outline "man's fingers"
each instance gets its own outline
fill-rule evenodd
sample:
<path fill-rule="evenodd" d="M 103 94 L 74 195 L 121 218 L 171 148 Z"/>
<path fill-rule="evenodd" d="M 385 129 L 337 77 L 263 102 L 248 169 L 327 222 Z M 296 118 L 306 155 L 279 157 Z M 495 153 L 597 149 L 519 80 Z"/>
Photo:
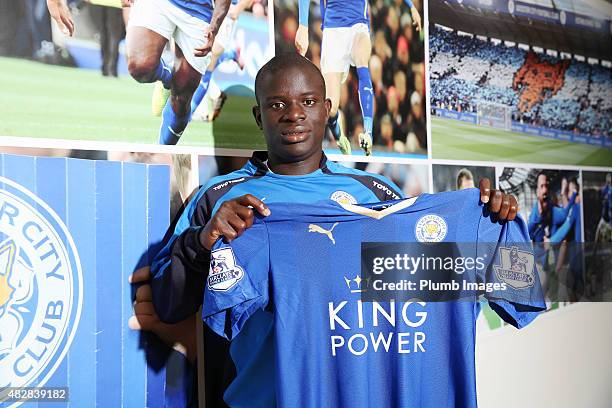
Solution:
<path fill-rule="evenodd" d="M 74 32 L 74 25 L 70 18 L 64 15 L 63 14 L 60 18 L 61 22 L 60 27 L 63 33 L 67 35 L 72 36 Z"/>
<path fill-rule="evenodd" d="M 270 211 L 263 201 L 260 200 L 254 196 L 250 194 L 245 195 L 237 198 L 236 202 L 246 207 L 250 206 L 264 216 L 270 216 Z"/>
<path fill-rule="evenodd" d="M 493 190 L 491 194 L 491 197 L 489 205 L 490 211 L 494 213 L 499 213 L 502 203 L 502 192 L 498 190 Z"/>
<path fill-rule="evenodd" d="M 133 315 L 128 320 L 128 327 L 133 330 L 140 330 L 151 331 L 159 324 L 159 320 L 155 317 L 148 315 L 137 315 L 139 316 Z"/>
<path fill-rule="evenodd" d="M 481 202 L 485 204 L 489 202 L 491 190 L 491 183 L 489 179 L 488 178 L 484 178 L 479 181 L 480 194 L 480 198 Z"/>
<path fill-rule="evenodd" d="M 135 315 L 149 315 L 158 317 L 157 316 L 157 315 L 152 302 L 139 302 L 134 305 L 134 311 Z"/>
<path fill-rule="evenodd" d="M 151 302 L 152 300 L 152 295 L 151 286 L 146 284 L 141 286 L 136 290 L 136 302 L 144 302 L 148 301 Z"/>
<path fill-rule="evenodd" d="M 128 279 L 130 283 L 137 283 L 146 281 L 150 280 L 150 270 L 149 266 L 145 266 L 147 267 L 140 268 L 132 273 Z"/>
<path fill-rule="evenodd" d="M 231 237 L 230 236 L 226 236 L 226 238 L 230 239 L 234 239 L 241 235 L 249 226 L 245 220 L 240 217 L 236 215 L 232 216 L 229 220 L 228 218 L 228 223 L 232 229 L 232 231 L 235 235 Z"/>
<path fill-rule="evenodd" d="M 69 32 L 69 35 L 72 36 L 74 32 L 74 24 L 70 15 L 69 14 L 67 15 L 63 15 L 62 17 L 62 21 Z"/>
<path fill-rule="evenodd" d="M 510 195 L 510 207 L 507 219 L 509 221 L 511 221 L 515 219 L 517 214 L 519 210 L 519 206 L 517 200 L 514 196 L 515 195 Z"/>
<path fill-rule="evenodd" d="M 509 196 L 505 194 L 503 194 L 501 207 L 498 215 L 499 219 L 503 220 L 507 219 L 510 208 Z"/>

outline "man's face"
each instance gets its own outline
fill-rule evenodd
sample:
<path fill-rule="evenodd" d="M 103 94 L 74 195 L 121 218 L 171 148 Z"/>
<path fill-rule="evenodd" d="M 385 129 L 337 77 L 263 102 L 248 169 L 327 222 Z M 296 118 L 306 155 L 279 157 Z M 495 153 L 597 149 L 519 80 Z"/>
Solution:
<path fill-rule="evenodd" d="M 547 176 L 543 174 L 538 175 L 537 184 L 537 189 L 536 191 L 538 200 L 541 204 L 545 204 L 547 202 L 548 192 L 548 183 Z"/>
<path fill-rule="evenodd" d="M 463 177 L 461 180 L 460 186 L 459 188 L 460 190 L 464 189 L 473 188 L 475 187 L 473 178 L 472 180 L 466 177 Z"/>
<path fill-rule="evenodd" d="M 258 104 L 253 110 L 256 121 L 264 133 L 270 156 L 286 163 L 291 163 L 301 161 L 318 154 L 322 151 L 322 142 L 324 137 L 326 124 L 331 104 L 330 99 L 325 99 L 324 86 L 320 77 L 312 70 L 299 66 L 278 73 L 266 75 L 262 84 Z"/>

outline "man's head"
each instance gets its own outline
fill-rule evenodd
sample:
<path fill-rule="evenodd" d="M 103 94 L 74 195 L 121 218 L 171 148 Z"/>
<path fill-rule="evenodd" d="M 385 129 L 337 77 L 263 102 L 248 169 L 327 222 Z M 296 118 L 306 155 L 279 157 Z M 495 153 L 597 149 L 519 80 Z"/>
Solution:
<path fill-rule="evenodd" d="M 537 176 L 536 183 L 536 192 L 537 198 L 543 209 L 547 208 L 548 198 L 548 186 L 549 184 L 547 175 L 543 172 L 539 172 Z"/>
<path fill-rule="evenodd" d="M 458 173 L 457 178 L 457 189 L 460 190 L 470 188 L 475 188 L 472 172 L 466 168 L 462 168 Z"/>
<path fill-rule="evenodd" d="M 577 178 L 575 177 L 573 177 L 569 180 L 568 185 L 568 194 L 571 196 L 575 191 L 575 193 L 579 193 L 580 187 L 580 185 Z"/>
<path fill-rule="evenodd" d="M 255 92 L 257 104 L 252 110 L 258 126 L 263 130 L 267 143 L 270 160 L 275 163 L 297 163 L 310 159 L 318 165 L 322 152 L 322 144 L 331 103 L 325 96 L 325 82 L 319 69 L 307 59 L 296 53 L 276 55 L 260 69 L 255 80 Z"/>

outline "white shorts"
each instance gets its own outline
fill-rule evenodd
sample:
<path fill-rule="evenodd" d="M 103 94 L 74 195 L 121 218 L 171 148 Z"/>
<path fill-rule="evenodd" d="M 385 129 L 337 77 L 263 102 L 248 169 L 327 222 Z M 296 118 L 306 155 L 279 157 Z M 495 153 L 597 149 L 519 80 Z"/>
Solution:
<path fill-rule="evenodd" d="M 322 73 L 343 73 L 342 83 L 345 81 L 351 65 L 355 65 L 351 55 L 355 37 L 360 33 L 370 36 L 369 27 L 363 23 L 359 23 L 349 27 L 325 28 L 323 32 L 321 54 L 321 69 Z"/>
<path fill-rule="evenodd" d="M 195 48 L 202 46 L 205 40 L 204 33 L 209 24 L 202 20 L 190 15 L 167 0 L 136 0 L 131 8 L 128 24 L 128 27 L 143 27 L 155 32 L 169 40 L 174 39 L 175 43 L 183 52 L 184 57 L 192 67 L 202 74 L 206 71 L 212 57 L 210 52 L 206 57 L 198 57 L 194 56 L 194 52 Z"/>
<path fill-rule="evenodd" d="M 215 38 L 215 42 L 217 43 L 225 49 L 227 49 L 232 43 L 234 35 L 234 31 L 236 24 L 236 20 L 226 16 L 223 21 Z"/>

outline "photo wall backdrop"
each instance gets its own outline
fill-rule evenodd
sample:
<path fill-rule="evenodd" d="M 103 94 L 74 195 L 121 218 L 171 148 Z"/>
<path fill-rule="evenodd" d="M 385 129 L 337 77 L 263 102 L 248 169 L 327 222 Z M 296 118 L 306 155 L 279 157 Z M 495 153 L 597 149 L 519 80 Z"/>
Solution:
<path fill-rule="evenodd" d="M 194 369 L 183 355 L 150 334 L 128 329 L 128 320 L 133 314 L 132 303 L 137 286 L 130 285 L 128 278 L 137 268 L 147 265 L 158 249 L 170 220 L 170 175 L 169 166 L 55 157 L 40 157 L 0 154 L 0 370 L 1 406 L 18 407 L 23 401 L 6 394 L 4 387 L 54 387 L 59 389 L 58 398 L 75 406 L 148 406 L 185 405 L 192 397 Z"/>

